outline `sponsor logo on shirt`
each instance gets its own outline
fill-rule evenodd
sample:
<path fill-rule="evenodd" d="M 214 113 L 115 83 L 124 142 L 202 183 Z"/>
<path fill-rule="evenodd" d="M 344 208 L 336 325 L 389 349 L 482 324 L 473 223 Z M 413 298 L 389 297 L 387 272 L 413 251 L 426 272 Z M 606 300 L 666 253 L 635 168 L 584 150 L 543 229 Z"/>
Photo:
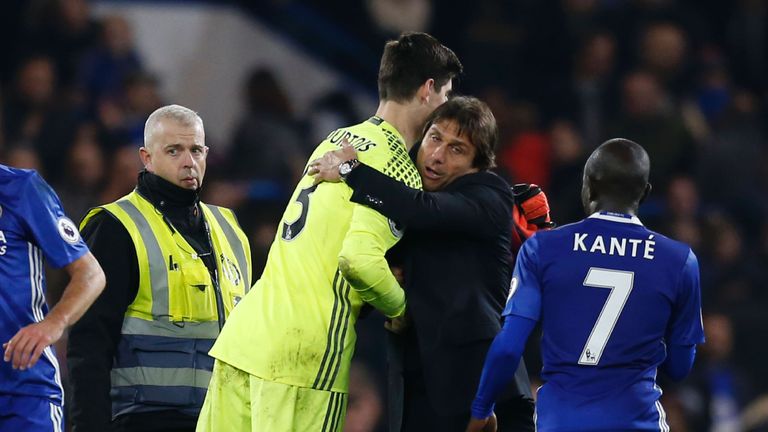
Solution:
<path fill-rule="evenodd" d="M 80 234 L 77 228 L 73 222 L 68 218 L 62 215 L 57 221 L 57 228 L 60 235 L 62 239 L 71 244 L 76 244 L 80 239 Z"/>

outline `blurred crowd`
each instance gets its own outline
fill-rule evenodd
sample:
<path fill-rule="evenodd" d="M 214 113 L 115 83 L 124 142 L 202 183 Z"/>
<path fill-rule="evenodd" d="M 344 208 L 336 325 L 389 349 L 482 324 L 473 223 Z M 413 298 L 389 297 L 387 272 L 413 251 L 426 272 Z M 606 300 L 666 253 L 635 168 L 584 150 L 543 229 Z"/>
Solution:
<path fill-rule="evenodd" d="M 757 0 L 552 0 L 475 0 L 471 9 L 423 0 L 369 0 L 351 8 L 341 0 L 290 1 L 268 2 L 274 8 L 300 5 L 341 26 L 378 57 L 384 41 L 404 30 L 429 31 L 455 50 L 465 65 L 466 74 L 457 85 L 458 92 L 476 95 L 491 105 L 501 129 L 497 171 L 511 181 L 541 184 L 549 196 L 554 219 L 563 224 L 583 218 L 579 197 L 581 170 L 587 155 L 606 138 L 621 136 L 636 141 L 648 150 L 652 163 L 652 196 L 641 209 L 640 218 L 651 228 L 692 245 L 700 260 L 707 343 L 700 348 L 693 375 L 681 383 L 663 383 L 665 404 L 674 431 L 762 431 L 768 424 L 768 344 L 761 343 L 768 332 L 768 292 L 763 290 L 768 282 L 768 109 L 768 2 Z M 156 107 L 173 102 L 160 93 L 160 78 L 148 70 L 134 42 L 131 24 L 120 15 L 96 18 L 86 0 L 12 0 L 0 5 L 0 163 L 38 169 L 57 191 L 70 217 L 80 219 L 91 206 L 117 199 L 133 189 L 140 166 L 138 154 L 145 119 Z M 284 206 L 312 148 L 333 128 L 358 122 L 372 113 L 360 112 L 342 87 L 299 110 L 292 105 L 277 75 L 262 65 L 256 65 L 241 87 L 245 109 L 223 151 L 212 146 L 203 194 L 207 202 L 235 207 L 241 223 L 250 236 L 256 274 L 260 273 Z M 379 430 L 383 424 L 385 356 L 380 317 L 361 320 L 360 345 L 352 376 L 348 430 Z M 533 378 L 537 373 L 537 347 L 533 343 L 527 357 Z M 49 285 L 53 302 L 60 288 L 54 274 Z"/>

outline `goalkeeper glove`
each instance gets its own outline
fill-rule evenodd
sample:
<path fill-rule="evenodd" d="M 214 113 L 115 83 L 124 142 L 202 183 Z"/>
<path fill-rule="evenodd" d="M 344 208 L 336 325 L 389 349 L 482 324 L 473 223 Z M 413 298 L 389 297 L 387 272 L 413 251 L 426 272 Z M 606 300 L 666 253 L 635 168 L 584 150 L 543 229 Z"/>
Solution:
<path fill-rule="evenodd" d="M 546 230 L 554 228 L 557 225 L 551 220 L 549 205 L 545 194 L 538 185 L 522 183 L 512 186 L 512 192 L 514 199 L 513 213 L 512 246 L 513 252 L 517 252 L 524 241 L 530 237 L 538 230 Z"/>

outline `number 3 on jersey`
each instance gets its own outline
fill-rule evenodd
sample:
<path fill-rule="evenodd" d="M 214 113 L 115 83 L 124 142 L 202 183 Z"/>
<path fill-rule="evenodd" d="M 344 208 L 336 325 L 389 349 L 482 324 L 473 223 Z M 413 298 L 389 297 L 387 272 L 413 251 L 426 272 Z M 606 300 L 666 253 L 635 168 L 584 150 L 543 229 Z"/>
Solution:
<path fill-rule="evenodd" d="M 295 239 L 302 231 L 306 223 L 309 206 L 310 195 L 317 189 L 318 185 L 317 184 L 301 190 L 298 195 L 296 201 L 301 207 L 301 212 L 298 218 L 290 222 L 283 222 L 283 227 L 281 237 L 283 240 L 290 241 Z"/>
<path fill-rule="evenodd" d="M 633 272 L 597 268 L 593 267 L 589 269 L 583 284 L 584 286 L 610 289 L 611 291 L 600 313 L 583 350 L 578 363 L 582 365 L 594 366 L 598 365 L 604 349 L 607 344 L 622 311 L 633 288 L 634 276 Z"/>

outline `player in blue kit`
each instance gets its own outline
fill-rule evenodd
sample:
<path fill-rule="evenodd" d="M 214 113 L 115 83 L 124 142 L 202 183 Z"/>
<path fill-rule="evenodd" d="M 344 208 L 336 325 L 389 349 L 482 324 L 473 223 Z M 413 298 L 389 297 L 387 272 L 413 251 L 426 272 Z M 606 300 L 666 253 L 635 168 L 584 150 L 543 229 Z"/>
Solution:
<path fill-rule="evenodd" d="M 650 191 L 648 155 L 640 145 L 626 139 L 613 139 L 602 144 L 589 158 L 584 169 L 582 200 L 588 219 L 551 231 L 539 232 L 524 244 L 518 256 L 505 311 L 505 323 L 488 352 L 468 431 L 493 430 L 493 403 L 514 374 L 527 338 L 539 320 L 542 326 L 543 385 L 538 392 L 536 424 L 539 432 L 565 431 L 669 431 L 664 411 L 659 401 L 662 391 L 656 384 L 657 369 L 661 369 L 673 379 L 682 379 L 690 371 L 695 355 L 695 345 L 704 341 L 701 317 L 699 271 L 696 257 L 688 246 L 648 230 L 635 215 L 640 204 Z"/>
<path fill-rule="evenodd" d="M 105 278 L 100 266 L 81 239 L 75 224 L 64 215 L 60 201 L 48 184 L 34 171 L 18 169 L 0 165 L 0 341 L 4 350 L 3 360 L 0 364 L 0 431 L 34 432 L 63 430 L 63 394 L 58 363 L 51 345 L 61 337 L 66 328 L 76 321 L 100 294 L 105 284 Z M 54 267 L 64 267 L 71 277 L 59 303 L 49 312 L 46 304 L 43 257 Z"/>

